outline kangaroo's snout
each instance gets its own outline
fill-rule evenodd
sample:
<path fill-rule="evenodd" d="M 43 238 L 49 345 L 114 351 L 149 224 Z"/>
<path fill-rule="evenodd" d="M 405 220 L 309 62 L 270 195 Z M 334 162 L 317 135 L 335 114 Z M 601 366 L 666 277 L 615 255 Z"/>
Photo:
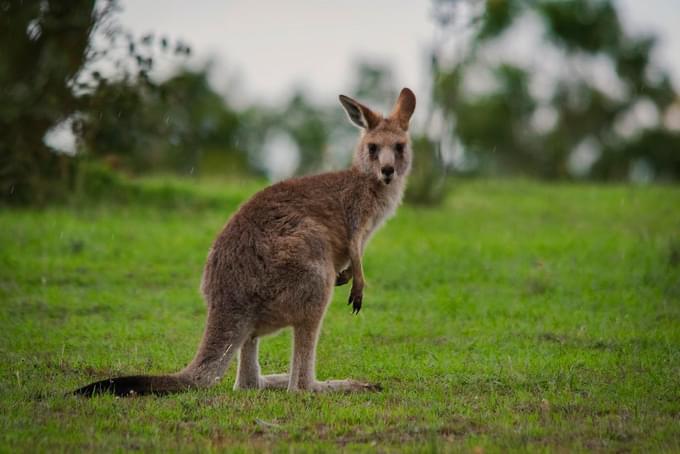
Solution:
<path fill-rule="evenodd" d="M 395 172 L 395 170 L 393 166 L 384 166 L 381 168 L 381 172 L 384 180 L 386 184 L 389 184 L 393 177 Z"/>

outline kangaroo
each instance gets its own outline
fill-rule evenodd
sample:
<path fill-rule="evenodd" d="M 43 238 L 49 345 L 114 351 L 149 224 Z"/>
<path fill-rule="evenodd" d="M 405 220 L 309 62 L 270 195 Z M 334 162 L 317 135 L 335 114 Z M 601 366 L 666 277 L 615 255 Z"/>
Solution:
<path fill-rule="evenodd" d="M 378 385 L 348 379 L 317 381 L 315 375 L 315 352 L 321 325 L 334 288 L 352 281 L 349 299 L 353 313 L 358 313 L 362 306 L 365 283 L 361 257 L 369 238 L 386 219 L 393 215 L 402 198 L 412 158 L 408 127 L 416 102 L 414 92 L 404 87 L 391 114 L 386 118 L 347 96 L 340 95 L 339 99 L 349 118 L 362 131 L 350 169 L 282 181 L 262 190 L 241 206 L 218 235 L 208 255 L 200 288 L 207 305 L 207 320 L 204 334 L 195 357 L 184 369 L 171 375 L 159 376 L 140 375 L 112 378 L 93 383 L 76 390 L 74 394 L 89 396 L 106 392 L 121 396 L 136 394 L 164 394 L 211 386 L 220 380 L 233 356 L 239 352 L 235 389 L 281 388 L 290 391 L 358 391 L 380 389 Z M 258 338 L 289 326 L 294 330 L 293 351 L 289 373 L 261 376 L 258 360 Z"/>

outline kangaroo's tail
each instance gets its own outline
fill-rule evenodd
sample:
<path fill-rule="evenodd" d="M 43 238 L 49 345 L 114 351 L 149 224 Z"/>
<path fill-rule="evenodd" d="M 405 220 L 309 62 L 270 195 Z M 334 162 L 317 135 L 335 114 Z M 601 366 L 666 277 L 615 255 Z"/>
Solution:
<path fill-rule="evenodd" d="M 246 329 L 226 319 L 224 313 L 209 310 L 205 332 L 198 350 L 194 358 L 188 366 L 176 374 L 156 376 L 140 375 L 111 378 L 92 383 L 76 390 L 72 394 L 84 396 L 91 396 L 104 393 L 110 393 L 120 396 L 125 396 L 151 394 L 161 395 L 185 391 L 191 389 L 208 387 L 218 382 L 224 374 L 230 361 L 246 339 L 248 334 Z"/>
<path fill-rule="evenodd" d="M 153 376 L 137 375 L 111 378 L 92 383 L 73 391 L 74 395 L 89 396 L 106 393 L 110 393 L 119 396 L 126 396 L 152 394 L 161 395 L 184 391 L 197 386 L 188 378 L 179 375 L 157 376 Z"/>

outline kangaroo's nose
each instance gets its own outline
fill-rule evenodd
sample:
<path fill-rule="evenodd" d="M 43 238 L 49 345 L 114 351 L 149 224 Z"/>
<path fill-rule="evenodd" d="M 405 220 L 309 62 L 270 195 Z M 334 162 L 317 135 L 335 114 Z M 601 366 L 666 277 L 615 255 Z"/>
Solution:
<path fill-rule="evenodd" d="M 390 166 L 385 166 L 381 168 L 381 171 L 384 176 L 388 178 L 393 176 L 395 170 L 394 167 Z"/>

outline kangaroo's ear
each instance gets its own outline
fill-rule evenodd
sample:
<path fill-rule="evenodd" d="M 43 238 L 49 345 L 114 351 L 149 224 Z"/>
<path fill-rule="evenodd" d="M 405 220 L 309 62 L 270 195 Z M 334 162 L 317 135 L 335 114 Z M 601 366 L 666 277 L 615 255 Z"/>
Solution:
<path fill-rule="evenodd" d="M 339 95 L 339 99 L 350 119 L 355 125 L 368 130 L 372 129 L 377 126 L 381 119 L 381 115 L 374 112 L 369 108 L 349 97 L 344 95 Z"/>
<path fill-rule="evenodd" d="M 409 122 L 412 115 L 415 109 L 416 103 L 416 99 L 414 93 L 408 88 L 403 88 L 401 91 L 394 108 L 390 116 L 390 118 L 397 120 L 400 126 L 404 130 L 408 130 Z"/>

